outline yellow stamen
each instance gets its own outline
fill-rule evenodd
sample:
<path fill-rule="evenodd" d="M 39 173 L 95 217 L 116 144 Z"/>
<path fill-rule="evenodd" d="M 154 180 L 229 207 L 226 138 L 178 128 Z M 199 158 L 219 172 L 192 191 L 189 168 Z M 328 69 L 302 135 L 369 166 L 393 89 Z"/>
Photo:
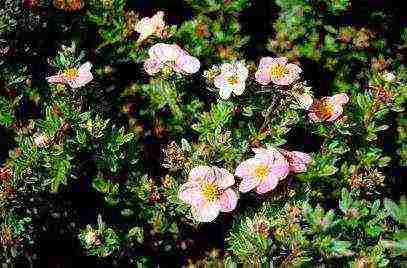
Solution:
<path fill-rule="evenodd" d="M 288 68 L 284 65 L 278 64 L 270 67 L 269 72 L 270 76 L 276 78 L 281 78 L 288 74 L 289 72 Z"/>
<path fill-rule="evenodd" d="M 319 117 L 323 119 L 327 119 L 331 117 L 334 111 L 334 108 L 332 104 L 326 101 L 322 101 L 318 103 L 316 108 L 316 112 Z"/>
<path fill-rule="evenodd" d="M 209 183 L 203 185 L 202 190 L 203 194 L 208 201 L 211 202 L 216 200 L 220 197 L 221 191 L 221 190 L 218 186 L 214 184 Z"/>
<path fill-rule="evenodd" d="M 237 76 L 231 76 L 226 79 L 229 84 L 234 85 L 238 84 L 239 80 Z"/>
<path fill-rule="evenodd" d="M 69 68 L 67 69 L 63 72 L 64 76 L 68 79 L 75 79 L 79 74 L 79 70 L 76 68 Z"/>
<path fill-rule="evenodd" d="M 269 170 L 267 166 L 263 165 L 260 165 L 256 167 L 254 173 L 256 178 L 260 179 L 261 180 L 265 179 L 265 177 L 266 179 L 269 173 Z"/>

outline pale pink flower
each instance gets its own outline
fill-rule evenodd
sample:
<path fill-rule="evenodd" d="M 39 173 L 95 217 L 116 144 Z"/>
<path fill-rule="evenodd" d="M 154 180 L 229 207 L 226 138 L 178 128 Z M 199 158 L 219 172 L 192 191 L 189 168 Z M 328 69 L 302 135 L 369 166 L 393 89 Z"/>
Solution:
<path fill-rule="evenodd" d="M 263 85 L 266 85 L 272 82 L 277 85 L 289 85 L 298 79 L 300 74 L 302 71 L 300 67 L 296 65 L 291 63 L 287 63 L 287 58 L 283 57 L 276 58 L 268 57 L 263 57 L 260 61 L 258 69 L 255 74 L 256 81 Z"/>
<path fill-rule="evenodd" d="M 275 188 L 280 180 L 286 177 L 289 172 L 289 164 L 283 156 L 274 149 L 254 149 L 255 155 L 254 157 L 240 163 L 236 169 L 235 175 L 244 179 L 239 186 L 239 190 L 242 192 L 247 192 L 255 188 L 257 193 L 262 194 L 267 192 Z"/>
<path fill-rule="evenodd" d="M 171 68 L 175 71 L 181 73 L 191 74 L 199 71 L 200 67 L 200 63 L 198 59 L 194 57 L 189 55 L 186 51 L 182 50 L 178 45 L 174 44 L 170 44 L 158 43 L 151 47 L 148 51 L 149 57 L 144 63 L 144 68 L 146 72 L 150 75 L 157 74 L 163 67 L 167 66 Z"/>
<path fill-rule="evenodd" d="M 61 72 L 57 75 L 51 76 L 46 78 L 46 80 L 50 83 L 57 83 L 66 84 L 73 88 L 78 88 L 83 86 L 93 80 L 93 76 L 90 70 L 92 66 L 91 62 L 87 62 L 83 64 L 78 68 L 74 68 L 76 67 L 66 69 L 65 71 Z"/>
<path fill-rule="evenodd" d="M 220 89 L 219 93 L 222 99 L 228 99 L 232 93 L 232 92 L 236 95 L 240 95 L 244 92 L 246 80 L 248 76 L 248 70 L 246 66 L 241 62 L 236 62 L 234 63 L 225 63 L 221 65 L 221 73 L 215 77 L 214 82 L 215 86 Z"/>
<path fill-rule="evenodd" d="M 237 194 L 234 190 L 230 188 L 235 183 L 234 176 L 225 169 L 216 167 L 202 166 L 197 166 L 190 171 L 189 176 L 189 181 L 181 186 L 178 196 L 183 201 L 191 205 L 191 211 L 194 218 L 200 222 L 211 222 L 218 216 L 219 212 L 230 212 L 236 208 L 238 198 Z"/>
<path fill-rule="evenodd" d="M 252 150 L 256 153 L 254 157 L 240 163 L 236 169 L 235 175 L 244 179 L 239 186 L 239 190 L 242 192 L 247 192 L 255 188 L 257 193 L 262 194 L 267 192 L 275 188 L 280 180 L 286 178 L 290 171 L 295 172 L 303 172 L 311 161 L 311 157 L 307 154 L 301 152 L 293 151 L 292 152 L 281 149 L 270 149 L 258 148 Z"/>
<path fill-rule="evenodd" d="M 322 97 L 320 101 L 315 101 L 309 109 L 309 116 L 311 121 L 315 122 L 328 121 L 328 122 L 335 121 L 343 112 L 342 106 L 349 101 L 349 97 L 345 93 L 341 93 L 335 95 L 331 97 Z"/>
<path fill-rule="evenodd" d="M 164 15 L 164 12 L 160 11 L 155 14 L 155 15 L 150 18 L 151 17 L 146 17 L 142 18 L 136 25 L 134 30 L 141 34 L 136 42 L 140 43 L 152 35 L 155 35 L 162 38 L 164 36 L 165 28 L 166 28 L 165 23 L 163 19 Z"/>

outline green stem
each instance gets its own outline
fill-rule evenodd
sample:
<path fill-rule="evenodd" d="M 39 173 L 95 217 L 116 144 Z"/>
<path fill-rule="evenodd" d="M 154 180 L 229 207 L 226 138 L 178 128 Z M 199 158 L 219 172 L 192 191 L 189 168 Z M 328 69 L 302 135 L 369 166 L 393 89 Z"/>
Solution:
<path fill-rule="evenodd" d="M 163 91 L 163 93 L 167 99 L 167 102 L 170 107 L 171 110 L 177 120 L 182 121 L 183 119 L 183 114 L 178 104 L 176 86 L 174 81 L 169 82 L 167 81 L 161 80 L 161 88 Z"/>

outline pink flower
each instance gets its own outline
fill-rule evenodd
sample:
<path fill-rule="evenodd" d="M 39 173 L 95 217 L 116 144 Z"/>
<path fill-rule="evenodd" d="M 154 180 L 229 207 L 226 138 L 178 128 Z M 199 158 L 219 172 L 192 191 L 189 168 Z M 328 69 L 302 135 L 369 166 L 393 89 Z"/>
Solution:
<path fill-rule="evenodd" d="M 315 122 L 328 121 L 328 122 L 335 121 L 342 114 L 343 110 L 342 106 L 349 101 L 347 94 L 341 93 L 342 94 L 337 94 L 331 97 L 322 97 L 320 101 L 315 101 L 309 109 L 309 116 L 311 121 Z"/>
<path fill-rule="evenodd" d="M 274 149 L 254 149 L 255 155 L 254 157 L 240 163 L 236 169 L 235 175 L 244 179 L 239 186 L 239 190 L 242 192 L 247 192 L 255 188 L 257 193 L 262 194 L 267 192 L 275 188 L 280 180 L 286 177 L 289 172 L 289 165 L 284 157 Z"/>
<path fill-rule="evenodd" d="M 260 148 L 252 150 L 256 153 L 254 157 L 240 163 L 236 169 L 235 175 L 244 179 L 239 186 L 239 190 L 242 192 L 247 192 L 255 188 L 257 193 L 262 194 L 267 192 L 275 188 L 280 180 L 286 178 L 290 171 L 295 172 L 301 172 L 305 171 L 306 167 L 311 161 L 311 157 L 307 154 L 295 151 L 290 152 L 282 149 L 266 149 Z"/>
<path fill-rule="evenodd" d="M 66 84 L 73 88 L 78 88 L 83 86 L 93 80 L 93 76 L 90 70 L 92 66 L 91 62 L 87 62 L 83 64 L 78 68 L 69 68 L 62 72 L 57 75 L 51 76 L 46 78 L 49 84 L 50 83 L 57 83 Z"/>
<path fill-rule="evenodd" d="M 230 212 L 236 208 L 238 198 L 237 194 L 233 189 L 229 188 L 235 183 L 234 176 L 225 169 L 216 167 L 202 166 L 197 166 L 190 171 L 188 182 L 181 186 L 178 196 L 183 201 L 191 205 L 191 211 L 194 218 L 200 222 L 211 222 L 218 216 L 219 212 Z"/>
<path fill-rule="evenodd" d="M 272 82 L 277 85 L 289 85 L 299 78 L 299 76 L 302 71 L 300 67 L 296 65 L 291 63 L 287 63 L 287 58 L 283 57 L 277 58 L 267 57 L 263 57 L 260 61 L 258 69 L 255 74 L 256 81 L 263 85 L 266 85 Z"/>
<path fill-rule="evenodd" d="M 245 88 L 245 83 L 248 76 L 248 70 L 245 65 L 241 62 L 236 62 L 234 63 L 225 63 L 221 65 L 221 73 L 215 77 L 214 82 L 215 86 L 220 89 L 220 96 L 224 99 L 228 99 L 232 93 L 232 92 L 236 95 L 241 95 Z"/>
<path fill-rule="evenodd" d="M 197 72 L 200 68 L 200 63 L 198 59 L 189 55 L 186 51 L 182 50 L 178 45 L 174 44 L 170 44 L 158 43 L 151 47 L 148 52 L 149 58 L 144 63 L 144 68 L 146 72 L 150 75 L 157 74 L 163 67 L 167 66 L 176 72 L 190 74 Z"/>
<path fill-rule="evenodd" d="M 160 11 L 150 18 L 149 17 L 145 17 L 138 22 L 135 27 L 135 31 L 136 31 L 141 34 L 140 35 L 137 41 L 139 44 L 150 36 L 155 34 L 155 35 L 159 37 L 163 37 L 165 29 L 165 23 L 163 19 L 164 15 L 164 12 Z"/>

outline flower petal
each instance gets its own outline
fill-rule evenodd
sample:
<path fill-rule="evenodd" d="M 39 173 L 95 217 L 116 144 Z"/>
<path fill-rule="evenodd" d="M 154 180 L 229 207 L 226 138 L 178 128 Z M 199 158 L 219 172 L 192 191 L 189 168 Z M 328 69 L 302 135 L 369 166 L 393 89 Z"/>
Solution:
<path fill-rule="evenodd" d="M 220 205 L 220 211 L 223 212 L 229 212 L 233 211 L 236 207 L 238 199 L 238 197 L 235 191 L 231 189 L 227 189 L 227 190 L 223 192 L 218 201 Z"/>
<path fill-rule="evenodd" d="M 243 63 L 244 62 L 237 62 L 235 65 L 235 72 L 237 73 L 241 80 L 245 81 L 247 79 L 249 72 L 247 68 Z"/>
<path fill-rule="evenodd" d="M 155 58 L 149 58 L 151 59 L 147 59 L 144 63 L 144 69 L 149 75 L 153 75 L 159 72 L 163 66 L 162 62 L 159 60 Z"/>
<path fill-rule="evenodd" d="M 208 202 L 198 206 L 192 206 L 191 209 L 192 214 L 195 219 L 196 220 L 200 222 L 210 222 L 216 219 L 216 218 L 219 214 L 220 210 L 220 204 L 217 202 Z"/>
<path fill-rule="evenodd" d="M 221 66 L 221 75 L 226 77 L 228 76 L 232 76 L 236 74 L 236 69 L 234 65 L 230 63 L 223 63 Z"/>
<path fill-rule="evenodd" d="M 234 176 L 227 170 L 223 168 L 213 167 L 213 170 L 216 178 L 215 183 L 218 186 L 222 189 L 225 189 L 234 185 L 235 181 Z"/>
<path fill-rule="evenodd" d="M 200 62 L 197 58 L 184 54 L 186 55 L 181 55 L 181 56 L 177 58 L 176 63 L 177 67 L 187 74 L 192 74 L 198 72 L 200 68 Z"/>
<path fill-rule="evenodd" d="M 93 80 L 93 76 L 92 73 L 88 72 L 84 72 L 86 73 L 80 73 L 78 77 L 74 79 L 76 87 L 71 86 L 73 87 L 71 88 L 78 88 L 84 86 L 88 83 L 92 81 Z"/>
<path fill-rule="evenodd" d="M 230 88 L 223 88 L 221 89 L 220 89 L 219 93 L 221 98 L 227 100 L 230 96 L 232 92 L 232 89 Z"/>
<path fill-rule="evenodd" d="M 322 121 L 321 118 L 319 118 L 317 114 L 313 112 L 310 112 L 308 115 L 310 119 L 312 122 L 317 122 L 315 123 L 320 122 Z"/>
<path fill-rule="evenodd" d="M 237 167 L 235 171 L 235 176 L 237 176 L 245 179 L 248 178 L 253 178 L 253 169 L 261 163 L 261 160 L 256 158 L 250 158 L 240 163 Z"/>
<path fill-rule="evenodd" d="M 140 33 L 139 37 L 137 41 L 139 43 L 143 41 L 153 34 L 155 30 L 155 26 L 152 19 L 147 17 L 145 17 L 138 22 L 135 28 L 136 32 Z"/>
<path fill-rule="evenodd" d="M 284 179 L 288 176 L 290 169 L 290 165 L 289 167 L 288 162 L 284 162 L 286 163 L 277 163 L 273 165 L 269 171 L 271 175 L 272 174 L 280 180 Z"/>
<path fill-rule="evenodd" d="M 293 82 L 298 79 L 298 75 L 297 74 L 293 74 L 289 73 L 281 77 L 271 77 L 271 80 L 274 84 L 284 86 L 289 85 Z"/>
<path fill-rule="evenodd" d="M 180 186 L 178 193 L 178 198 L 184 202 L 188 203 L 190 205 L 195 206 L 199 206 L 206 202 L 206 200 L 202 194 L 202 192 L 199 184 L 191 182 L 188 182 Z"/>
<path fill-rule="evenodd" d="M 280 179 L 281 178 L 277 176 L 273 173 L 270 173 L 268 177 L 260 182 L 257 187 L 256 190 L 257 193 L 262 194 L 268 192 L 276 187 Z"/>
<path fill-rule="evenodd" d="M 263 69 L 267 70 L 272 64 L 278 64 L 275 61 L 275 59 L 271 57 L 262 57 L 260 60 L 259 64 L 258 69 Z"/>
<path fill-rule="evenodd" d="M 154 26 L 154 30 L 155 32 L 159 31 L 165 27 L 165 23 L 163 17 L 164 19 L 164 13 L 163 11 L 159 11 L 151 18 L 153 26 Z"/>
<path fill-rule="evenodd" d="M 214 80 L 214 83 L 215 87 L 219 88 L 220 89 L 226 88 L 230 90 L 231 91 L 232 91 L 232 87 L 231 89 L 229 82 L 225 79 L 227 78 L 221 74 L 217 76 L 216 76 Z"/>
<path fill-rule="evenodd" d="M 253 177 L 247 177 L 243 179 L 239 185 L 239 191 L 245 193 L 250 191 L 259 185 L 259 181 L 257 178 Z"/>
<path fill-rule="evenodd" d="M 256 156 L 260 159 L 262 164 L 271 167 L 276 165 L 280 165 L 288 168 L 288 163 L 283 155 L 278 150 L 273 148 L 269 148 L 269 149 L 258 151 L 256 151 Z"/>
<path fill-rule="evenodd" d="M 289 73 L 290 73 L 297 76 L 301 73 L 302 73 L 302 69 L 297 65 L 292 63 L 287 63 L 289 64 L 286 64 L 287 69 L 288 67 Z"/>
<path fill-rule="evenodd" d="M 349 97 L 344 93 L 339 93 L 341 94 L 337 94 L 333 96 L 332 95 L 333 102 L 337 105 L 341 105 L 345 104 L 349 101 Z"/>
<path fill-rule="evenodd" d="M 277 58 L 273 58 L 274 63 L 277 64 L 282 65 L 286 65 L 287 61 L 288 61 L 286 57 L 279 57 Z"/>
<path fill-rule="evenodd" d="M 266 85 L 270 83 L 271 82 L 271 78 L 269 73 L 268 73 L 267 69 L 258 69 L 255 74 L 255 80 L 259 83 L 263 85 Z"/>
<path fill-rule="evenodd" d="M 310 94 L 304 93 L 305 94 L 298 95 L 296 96 L 297 100 L 302 108 L 306 110 L 307 110 L 312 106 L 313 102 L 313 98 Z"/>
<path fill-rule="evenodd" d="M 86 62 L 80 66 L 78 70 L 79 74 L 84 73 L 89 73 L 92 67 L 92 63 L 88 61 L 89 62 Z"/>
<path fill-rule="evenodd" d="M 237 83 L 234 87 L 233 92 L 234 94 L 239 96 L 240 95 L 244 92 L 245 88 L 245 81 L 239 81 L 239 83 Z"/>
<path fill-rule="evenodd" d="M 64 79 L 63 75 L 56 75 L 48 77 L 46 79 L 48 83 L 65 83 L 65 79 Z"/>
<path fill-rule="evenodd" d="M 150 58 L 156 58 L 160 60 L 162 62 L 172 61 L 176 61 L 183 51 L 182 50 L 178 45 L 174 44 L 157 43 L 149 49 L 149 54 Z"/>
<path fill-rule="evenodd" d="M 209 183 L 215 181 L 216 178 L 213 170 L 212 167 L 206 166 L 201 165 L 201 166 L 194 167 L 190 172 L 189 174 L 189 178 L 191 182 L 196 182 L 200 184 L 203 182 L 207 182 Z"/>
<path fill-rule="evenodd" d="M 343 111 L 343 109 L 341 105 L 335 105 L 334 108 L 332 115 L 327 119 L 325 120 L 329 122 L 330 122 L 334 121 L 342 115 Z"/>

